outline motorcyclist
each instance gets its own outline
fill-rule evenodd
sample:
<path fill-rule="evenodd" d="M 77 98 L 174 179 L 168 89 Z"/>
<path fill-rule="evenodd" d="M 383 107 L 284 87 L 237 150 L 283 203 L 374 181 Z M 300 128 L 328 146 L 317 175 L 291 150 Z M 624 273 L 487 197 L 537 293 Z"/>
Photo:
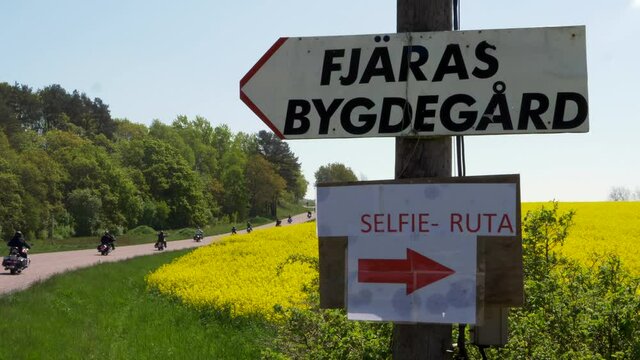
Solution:
<path fill-rule="evenodd" d="M 247 222 L 247 228 L 246 228 L 248 233 L 249 233 L 253 230 L 252 228 L 252 224 L 249 222 Z"/>
<path fill-rule="evenodd" d="M 22 252 L 24 248 L 30 249 L 31 247 L 26 241 L 21 231 L 19 230 L 18 230 L 7 244 L 10 248 L 14 247 L 18 248 L 19 255 L 26 258 L 27 256 L 26 252 Z"/>
<path fill-rule="evenodd" d="M 114 249 L 115 251 L 115 246 L 114 244 L 116 240 L 114 236 L 107 231 L 106 230 L 101 238 L 101 244 L 105 244 L 111 247 L 113 251 Z"/>
<path fill-rule="evenodd" d="M 312 216 L 312 215 L 311 211 L 307 211 L 307 218 L 311 218 Z"/>
<path fill-rule="evenodd" d="M 202 239 L 203 237 L 203 231 L 198 227 L 196 231 L 195 232 L 195 237 L 198 238 Z"/>
<path fill-rule="evenodd" d="M 237 228 L 234 226 L 232 226 L 231 233 L 235 235 L 236 233 L 237 235 Z"/>
<path fill-rule="evenodd" d="M 162 231 L 160 231 L 157 236 L 156 248 L 161 242 L 164 246 L 164 248 L 167 248 L 167 244 L 166 240 L 165 240 L 168 235 L 169 234 L 166 234 Z"/>
<path fill-rule="evenodd" d="M 292 223 L 292 219 L 291 215 L 289 215 L 287 221 L 290 225 Z"/>
<path fill-rule="evenodd" d="M 280 219 L 276 219 L 276 223 L 275 226 L 277 227 L 281 226 L 281 221 Z"/>

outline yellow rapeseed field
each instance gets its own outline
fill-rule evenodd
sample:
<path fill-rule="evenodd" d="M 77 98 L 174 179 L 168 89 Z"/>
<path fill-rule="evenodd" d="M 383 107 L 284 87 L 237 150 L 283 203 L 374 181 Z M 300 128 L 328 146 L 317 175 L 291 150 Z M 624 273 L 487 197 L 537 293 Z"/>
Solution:
<path fill-rule="evenodd" d="M 264 230 L 257 230 L 248 235 L 235 235 L 224 238 L 221 242 L 200 248 L 162 267 L 147 276 L 149 286 L 169 295 L 176 297 L 193 306 L 207 308 L 228 308 L 233 316 L 259 314 L 271 320 L 277 320 L 280 313 L 273 310 L 277 307 L 306 307 L 306 295 L 302 288 L 317 276 L 317 272 L 309 265 L 297 262 L 282 267 L 288 258 L 295 255 L 318 258 L 318 246 L 314 222 Z M 588 265 L 600 254 L 613 253 L 619 255 L 626 266 L 636 275 L 640 275 L 640 202 L 601 202 L 597 203 L 559 203 L 559 212 L 575 210 L 574 225 L 561 252 Z M 523 203 L 522 208 L 523 218 L 527 211 L 554 206 L 550 203 Z"/>
<path fill-rule="evenodd" d="M 295 225 L 254 231 L 250 234 L 239 234 L 226 237 L 221 242 L 200 248 L 149 274 L 146 279 L 149 286 L 158 290 L 162 293 L 180 298 L 183 302 L 199 308 L 228 308 L 233 316 L 260 314 L 271 320 L 276 320 L 278 316 L 273 308 L 305 307 L 306 295 L 303 290 L 304 285 L 311 283 L 318 273 L 307 263 L 295 262 L 284 265 L 290 256 L 318 257 L 318 245 L 314 223 Z"/>
<path fill-rule="evenodd" d="M 640 275 L 640 202 L 560 202 L 559 207 L 559 212 L 565 212 L 571 210 L 575 210 L 574 225 L 570 230 L 568 238 L 560 252 L 587 265 L 591 264 L 594 258 L 606 254 L 617 254 L 621 259 L 624 265 L 635 275 Z M 538 209 L 542 206 L 549 208 L 554 206 L 550 203 L 522 203 L 522 210 L 523 219 L 527 211 Z"/>

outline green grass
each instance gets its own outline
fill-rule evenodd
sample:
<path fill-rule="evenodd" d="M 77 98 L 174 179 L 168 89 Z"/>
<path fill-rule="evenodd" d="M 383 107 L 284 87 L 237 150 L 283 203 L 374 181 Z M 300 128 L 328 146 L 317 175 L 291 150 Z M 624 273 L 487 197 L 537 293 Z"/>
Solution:
<path fill-rule="evenodd" d="M 183 254 L 188 251 L 177 251 L 138 258 L 123 262 L 103 264 L 54 277 L 21 292 L 0 296 L 0 359 L 224 359 L 259 359 L 260 350 L 274 337 L 273 330 L 259 320 L 234 320 L 222 315 L 204 314 L 165 297 L 147 291 L 144 278 L 147 273 Z"/>

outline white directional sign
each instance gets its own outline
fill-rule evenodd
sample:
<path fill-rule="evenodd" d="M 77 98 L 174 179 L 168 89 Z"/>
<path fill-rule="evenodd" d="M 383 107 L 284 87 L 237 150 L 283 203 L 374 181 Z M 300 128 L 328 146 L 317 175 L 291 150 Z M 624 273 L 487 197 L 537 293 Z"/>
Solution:
<path fill-rule="evenodd" d="M 495 183 L 457 183 L 402 184 L 394 183 L 341 186 L 319 186 L 317 193 L 318 237 L 347 237 L 347 304 L 348 318 L 356 320 L 439 323 L 476 323 L 477 243 L 478 236 L 495 236 L 514 237 L 519 234 L 519 188 L 517 182 Z"/>
<path fill-rule="evenodd" d="M 589 128 L 585 31 L 584 26 L 567 27 L 413 33 L 374 35 L 292 38 L 280 38 L 240 81 L 240 97 L 279 137 L 288 139 L 407 136 L 587 132 Z"/>

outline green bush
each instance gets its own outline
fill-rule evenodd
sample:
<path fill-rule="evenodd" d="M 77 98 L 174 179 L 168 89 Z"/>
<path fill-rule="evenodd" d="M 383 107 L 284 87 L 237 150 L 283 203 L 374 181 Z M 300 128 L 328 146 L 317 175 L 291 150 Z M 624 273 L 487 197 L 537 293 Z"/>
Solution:
<path fill-rule="evenodd" d="M 348 320 L 345 311 L 333 309 L 319 309 L 318 284 L 317 278 L 305 287 L 311 309 L 275 309 L 283 313 L 285 321 L 278 326 L 277 336 L 272 347 L 263 351 L 262 358 L 271 360 L 284 359 L 386 359 L 391 357 L 390 343 L 392 327 L 390 323 L 376 323 L 352 321 Z M 300 256 L 291 256 L 280 265 L 278 270 L 290 263 L 298 262 L 305 263 L 317 269 L 319 265 L 317 259 Z"/>
<path fill-rule="evenodd" d="M 253 224 L 262 224 L 271 222 L 274 220 L 263 217 L 257 216 L 252 218 L 248 221 L 251 222 Z"/>
<path fill-rule="evenodd" d="M 191 238 L 193 237 L 195 233 L 195 229 L 193 228 L 184 228 L 179 230 L 178 230 L 171 233 L 169 235 L 171 239 L 186 239 Z"/>
<path fill-rule="evenodd" d="M 129 235 L 142 235 L 155 234 L 156 232 L 157 231 L 150 227 L 145 225 L 141 225 L 127 231 L 128 236 Z"/>
<path fill-rule="evenodd" d="M 323 310 L 317 308 L 310 310 L 293 309 L 286 312 L 287 322 L 279 328 L 278 336 L 275 342 L 275 348 L 266 349 L 262 355 L 264 359 L 386 359 L 391 358 L 390 342 L 392 326 L 388 323 L 373 323 L 359 322 L 347 320 L 345 310 Z"/>

